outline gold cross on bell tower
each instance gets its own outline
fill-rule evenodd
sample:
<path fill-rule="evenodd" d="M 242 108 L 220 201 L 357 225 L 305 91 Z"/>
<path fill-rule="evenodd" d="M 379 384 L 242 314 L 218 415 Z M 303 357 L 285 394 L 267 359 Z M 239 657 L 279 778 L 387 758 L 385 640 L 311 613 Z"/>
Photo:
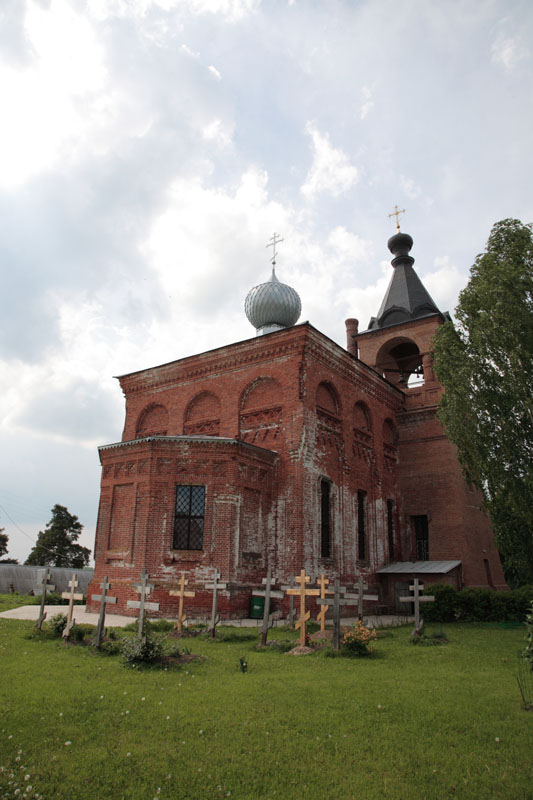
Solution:
<path fill-rule="evenodd" d="M 389 218 L 394 216 L 395 218 L 396 216 L 396 224 L 397 232 L 399 233 L 400 231 L 399 216 L 401 213 L 405 213 L 405 209 L 399 209 L 397 205 L 395 205 L 395 209 L 392 213 L 388 215 Z"/>
<path fill-rule="evenodd" d="M 275 231 L 266 247 L 273 247 L 273 253 L 271 259 L 272 266 L 275 267 L 276 263 L 276 255 L 277 257 L 276 246 L 277 244 L 284 241 Z"/>

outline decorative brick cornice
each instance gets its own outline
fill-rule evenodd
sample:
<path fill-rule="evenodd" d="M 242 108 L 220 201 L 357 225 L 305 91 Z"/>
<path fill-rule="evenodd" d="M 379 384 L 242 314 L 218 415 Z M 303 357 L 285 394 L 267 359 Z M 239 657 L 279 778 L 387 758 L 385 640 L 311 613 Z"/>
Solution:
<path fill-rule="evenodd" d="M 191 356 L 170 363 L 118 377 L 125 395 L 168 389 L 177 384 L 182 384 L 187 381 L 221 373 L 255 363 L 268 362 L 294 354 L 303 349 L 306 333 L 305 327 L 296 326 L 285 331 L 229 345 L 207 353 Z M 291 334 L 287 339 L 287 334 Z"/>
<path fill-rule="evenodd" d="M 98 448 L 99 453 L 126 448 L 132 448 L 141 447 L 147 443 L 201 446 L 208 445 L 212 447 L 235 447 L 244 448 L 261 457 L 272 457 L 272 461 L 276 459 L 278 455 L 276 451 L 250 444 L 234 438 L 209 436 L 189 436 L 182 435 L 178 436 L 152 436 L 104 445 Z"/>

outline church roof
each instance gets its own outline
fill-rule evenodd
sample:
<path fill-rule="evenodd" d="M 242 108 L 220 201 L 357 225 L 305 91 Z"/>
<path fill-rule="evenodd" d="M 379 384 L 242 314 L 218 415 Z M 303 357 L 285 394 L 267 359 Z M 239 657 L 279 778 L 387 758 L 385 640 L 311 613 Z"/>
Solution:
<path fill-rule="evenodd" d="M 376 574 L 412 574 L 416 573 L 439 574 L 446 574 L 462 564 L 460 560 L 441 560 L 439 561 L 426 561 L 404 562 L 398 562 L 390 564 L 378 570 Z"/>
<path fill-rule="evenodd" d="M 399 232 L 388 240 L 388 248 L 395 256 L 392 260 L 393 274 L 377 316 L 370 319 L 368 330 L 382 328 L 412 320 L 441 313 L 421 281 L 413 267 L 414 258 L 409 255 L 413 242 L 412 237 L 405 233 Z"/>

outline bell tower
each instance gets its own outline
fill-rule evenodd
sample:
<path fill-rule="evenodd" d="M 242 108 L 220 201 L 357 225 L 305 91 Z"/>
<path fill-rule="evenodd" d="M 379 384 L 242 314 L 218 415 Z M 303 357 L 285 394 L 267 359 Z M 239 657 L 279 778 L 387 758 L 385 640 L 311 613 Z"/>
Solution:
<path fill-rule="evenodd" d="M 388 247 L 392 254 L 392 277 L 377 316 L 371 318 L 367 330 L 359 332 L 357 320 L 346 320 L 348 350 L 362 361 L 372 367 L 404 393 L 403 407 L 396 415 L 398 434 L 398 475 L 403 507 L 400 513 L 400 526 L 402 534 L 402 562 L 416 563 L 429 581 L 439 582 L 438 564 L 459 562 L 460 582 L 465 585 L 507 588 L 489 519 L 483 509 L 481 494 L 465 483 L 455 447 L 449 440 L 437 416 L 437 408 L 444 389 L 434 373 L 431 352 L 433 338 L 438 327 L 451 320 L 448 312 L 441 312 L 414 270 L 414 259 L 410 254 L 413 244 L 411 236 L 400 231 L 397 223 L 397 233 L 388 240 Z M 387 569 L 390 575 L 393 569 L 391 564 Z"/>

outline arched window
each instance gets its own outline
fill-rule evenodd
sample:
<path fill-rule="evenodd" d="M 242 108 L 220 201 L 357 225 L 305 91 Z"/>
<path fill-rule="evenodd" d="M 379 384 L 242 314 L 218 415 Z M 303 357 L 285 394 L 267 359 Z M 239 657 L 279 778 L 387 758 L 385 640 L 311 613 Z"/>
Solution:
<path fill-rule="evenodd" d="M 264 376 L 256 379 L 246 386 L 241 396 L 239 420 L 239 437 L 244 441 L 266 447 L 276 448 L 276 441 L 281 432 L 282 406 L 283 401 L 281 385 L 278 381 L 268 376 Z"/>
<path fill-rule="evenodd" d="M 218 435 L 220 423 L 220 402 L 218 397 L 213 392 L 205 391 L 196 395 L 189 403 L 185 412 L 184 427 L 184 433 L 187 435 Z"/>
<path fill-rule="evenodd" d="M 358 431 L 362 431 L 367 433 L 371 433 L 372 428 L 370 412 L 365 403 L 361 402 L 357 402 L 354 407 L 354 411 L 353 418 L 354 426 Z"/>
<path fill-rule="evenodd" d="M 316 405 L 318 410 L 323 411 L 334 416 L 338 416 L 339 412 L 339 404 L 338 395 L 334 387 L 328 382 L 322 382 L 317 386 L 316 397 Z"/>
<path fill-rule="evenodd" d="M 391 383 L 400 384 L 404 389 L 424 384 L 423 355 L 418 346 L 413 340 L 406 337 L 395 337 L 387 342 L 380 348 L 376 360 L 376 369 L 386 377 Z"/>
<path fill-rule="evenodd" d="M 143 409 L 138 420 L 135 438 L 143 438 L 156 435 L 167 435 L 168 423 L 168 411 L 162 404 L 152 404 Z"/>

